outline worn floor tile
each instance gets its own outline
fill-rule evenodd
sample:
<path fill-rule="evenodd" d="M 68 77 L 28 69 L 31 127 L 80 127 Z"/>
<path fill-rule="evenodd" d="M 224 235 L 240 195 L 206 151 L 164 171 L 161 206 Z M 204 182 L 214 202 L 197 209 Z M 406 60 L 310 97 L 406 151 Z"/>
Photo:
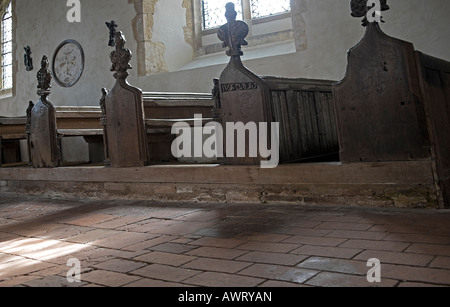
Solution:
<path fill-rule="evenodd" d="M 93 287 L 322 287 L 346 286 L 357 287 L 407 287 L 450 286 L 450 210 L 436 211 L 382 208 L 378 209 L 327 205 L 268 205 L 260 206 L 233 204 L 160 204 L 144 201 L 122 201 L 66 200 L 2 195 L 0 202 L 0 287 L 61 287 L 70 286 Z M 80 262 L 81 284 L 68 285 L 66 275 L 72 268 L 68 263 L 69 258 Z M 369 283 L 367 277 L 371 268 L 366 261 L 373 258 L 380 260 L 381 283 Z"/>

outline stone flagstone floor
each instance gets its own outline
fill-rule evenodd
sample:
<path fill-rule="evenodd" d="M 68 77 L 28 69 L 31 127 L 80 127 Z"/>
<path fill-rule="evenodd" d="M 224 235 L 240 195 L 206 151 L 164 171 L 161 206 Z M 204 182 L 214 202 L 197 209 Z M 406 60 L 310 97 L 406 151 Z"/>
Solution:
<path fill-rule="evenodd" d="M 324 287 L 372 287 L 450 286 L 450 211 L 366 208 L 331 206 L 293 205 L 185 204 L 161 204 L 142 201 L 101 201 L 49 199 L 7 194 L 0 194 L 0 287 L 24 286 L 29 287 L 84 287 L 95 286 L 118 287 L 294 287 L 301 286 Z M 367 260 L 377 258 L 381 263 L 381 283 L 369 283 Z M 69 258 L 78 260 L 81 268 L 80 282 L 69 283 L 67 276 L 74 267 L 68 265 Z"/>

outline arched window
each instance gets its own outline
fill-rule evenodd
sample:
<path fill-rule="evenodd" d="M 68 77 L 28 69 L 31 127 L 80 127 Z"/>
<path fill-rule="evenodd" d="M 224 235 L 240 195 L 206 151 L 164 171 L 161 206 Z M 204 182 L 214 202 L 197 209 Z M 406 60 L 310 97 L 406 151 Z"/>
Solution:
<path fill-rule="evenodd" d="M 251 19 L 263 18 L 289 12 L 291 9 L 290 4 L 290 0 L 280 0 L 276 1 L 270 0 L 234 0 L 235 8 L 238 14 L 237 19 L 242 20 L 244 19 L 245 12 L 245 8 L 249 8 L 251 11 Z M 224 6 L 231 0 L 202 0 L 203 24 L 203 29 L 206 30 L 215 28 L 224 24 L 227 22 L 224 15 Z"/>
<path fill-rule="evenodd" d="M 0 51 L 1 59 L 0 57 L 1 69 L 0 74 L 1 84 L 0 86 L 2 91 L 12 89 L 13 85 L 13 35 L 12 30 L 13 26 L 12 13 L 12 4 L 10 1 L 6 9 L 3 13 L 0 28 L 1 26 L 1 38 Z"/>
<path fill-rule="evenodd" d="M 203 29 L 207 30 L 221 26 L 227 22 L 224 14 L 224 10 L 226 3 L 231 2 L 228 0 L 202 0 L 203 25 Z M 234 1 L 237 14 L 238 12 L 237 19 L 242 21 L 243 17 L 242 4 L 241 0 Z"/>
<path fill-rule="evenodd" d="M 253 19 L 262 18 L 289 12 L 291 9 L 290 0 L 279 0 L 275 1 L 271 0 L 251 0 L 252 16 Z"/>
<path fill-rule="evenodd" d="M 191 0 L 194 5 L 195 26 L 195 48 L 197 57 L 223 51 L 222 45 L 217 38 L 217 31 L 219 27 L 227 23 L 225 16 L 225 7 L 228 2 L 234 2 L 237 15 L 237 19 L 245 21 L 249 26 L 249 34 L 247 38 L 250 47 L 254 47 L 272 43 L 280 43 L 284 42 L 287 44 L 294 39 L 293 22 L 291 8 L 291 0 L 279 0 L 275 1 L 271 0 Z"/>

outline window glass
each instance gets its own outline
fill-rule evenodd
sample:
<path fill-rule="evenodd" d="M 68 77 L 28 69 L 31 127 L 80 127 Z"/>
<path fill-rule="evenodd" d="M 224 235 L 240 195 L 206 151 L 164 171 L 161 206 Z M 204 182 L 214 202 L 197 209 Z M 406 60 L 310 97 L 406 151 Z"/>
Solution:
<path fill-rule="evenodd" d="M 1 26 L 1 52 L 2 82 L 2 89 L 8 89 L 12 88 L 12 70 L 12 65 L 13 61 L 12 52 L 12 24 L 11 3 L 10 3 L 5 14 L 3 16 Z"/>
<path fill-rule="evenodd" d="M 203 26 L 205 30 L 215 28 L 223 25 L 227 23 L 225 16 L 225 8 L 226 4 L 230 2 L 230 0 L 202 0 L 203 18 Z M 242 20 L 242 0 L 234 1 L 235 5 L 235 9 L 238 14 L 237 17 L 238 20 Z"/>

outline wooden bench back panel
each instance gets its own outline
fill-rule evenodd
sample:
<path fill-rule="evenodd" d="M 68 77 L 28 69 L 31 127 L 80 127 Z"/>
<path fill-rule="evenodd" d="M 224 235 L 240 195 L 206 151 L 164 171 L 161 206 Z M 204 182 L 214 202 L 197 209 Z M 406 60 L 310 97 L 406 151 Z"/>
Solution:
<path fill-rule="evenodd" d="M 149 156 L 148 145 L 143 107 L 142 92 L 138 89 L 131 86 L 122 79 L 118 78 L 115 85 L 111 91 L 106 94 L 105 101 L 107 123 L 105 129 L 105 143 L 108 161 L 107 163 L 114 167 L 142 167 L 149 163 Z"/>
<path fill-rule="evenodd" d="M 335 158 L 339 151 L 339 147 L 334 109 L 332 95 L 332 85 L 335 81 L 321 80 L 299 79 L 292 79 L 268 77 L 263 77 L 271 89 L 272 97 L 272 106 L 274 121 L 280 123 L 280 158 L 281 162 L 292 162 L 311 159 L 313 158 L 326 159 Z"/>
<path fill-rule="evenodd" d="M 424 101 L 425 111 L 427 116 L 434 158 L 437 160 L 437 170 L 442 191 L 443 200 L 447 207 L 450 207 L 450 62 L 432 57 L 419 52 L 416 52 L 420 78 Z"/>
<path fill-rule="evenodd" d="M 370 23 L 367 27 L 366 34 L 360 43 L 349 51 L 347 73 L 344 79 L 334 86 L 334 98 L 339 132 L 340 150 L 340 158 L 342 162 L 404 161 L 430 158 L 429 142 L 415 63 L 414 48 L 412 44 L 388 36 L 382 32 L 377 23 Z"/>

